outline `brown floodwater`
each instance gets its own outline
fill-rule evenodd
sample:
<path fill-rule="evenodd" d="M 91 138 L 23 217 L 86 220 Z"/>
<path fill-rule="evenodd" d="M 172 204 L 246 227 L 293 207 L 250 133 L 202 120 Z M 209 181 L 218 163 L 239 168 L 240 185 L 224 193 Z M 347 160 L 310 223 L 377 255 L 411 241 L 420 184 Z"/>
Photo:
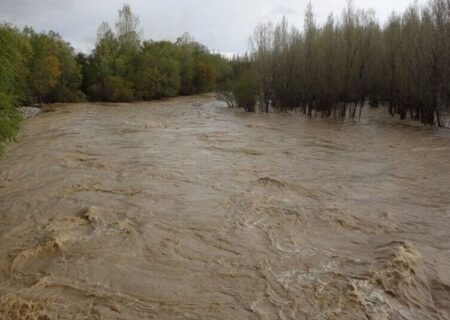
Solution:
<path fill-rule="evenodd" d="M 427 128 L 390 118 L 380 110 L 369 110 L 362 121 L 310 119 L 294 114 L 249 114 L 225 108 L 210 95 L 139 104 L 87 104 L 61 105 L 54 111 L 26 121 L 17 142 L 9 145 L 0 163 L 0 319 L 373 319 L 450 319 L 450 131 Z"/>

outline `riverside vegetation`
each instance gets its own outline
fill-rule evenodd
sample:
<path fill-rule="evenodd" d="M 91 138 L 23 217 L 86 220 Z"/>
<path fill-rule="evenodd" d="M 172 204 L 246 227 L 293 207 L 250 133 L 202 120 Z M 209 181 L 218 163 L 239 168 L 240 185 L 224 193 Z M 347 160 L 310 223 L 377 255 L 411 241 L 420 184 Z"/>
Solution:
<path fill-rule="evenodd" d="M 407 12 L 421 14 L 415 28 L 398 16 L 394 36 L 388 36 L 390 22 L 383 28 L 361 22 L 366 13 L 349 6 L 340 19 L 330 18 L 328 27 L 315 24 L 311 6 L 307 11 L 306 31 L 292 30 L 285 21 L 275 27 L 267 25 L 257 28 L 249 56 L 228 60 L 210 53 L 186 34 L 174 43 L 142 41 L 137 17 L 125 5 L 113 30 L 106 23 L 100 27 L 96 47 L 89 55 L 78 54 L 55 33 L 37 34 L 29 28 L 21 31 L 6 25 L 0 28 L 1 137 L 13 140 L 21 117 L 18 106 L 44 104 L 41 110 L 54 111 L 26 122 L 16 143 L 11 143 L 0 161 L 0 320 L 189 319 L 226 319 L 450 320 L 450 130 L 439 130 L 431 125 L 445 125 L 445 111 L 448 107 L 447 62 L 441 50 L 450 42 L 444 38 L 437 42 L 437 12 L 447 12 L 446 3 L 437 1 L 420 10 L 414 6 Z M 249 113 L 227 108 L 213 93 L 138 103 L 89 103 L 84 100 L 113 102 L 154 99 L 214 90 L 232 106 L 245 108 Z M 392 114 L 418 117 L 429 126 L 403 124 L 386 113 L 390 106 Z M 340 121 L 341 117 L 358 117 L 364 100 L 379 109 L 364 107 L 361 120 Z M 428 48 L 434 48 L 439 70 L 431 69 Z M 395 53 L 394 73 L 389 73 L 389 58 L 388 49 Z M 83 100 L 58 107 L 51 102 Z M 344 21 L 353 26 L 345 33 Z M 430 36 L 421 35 L 429 27 Z"/>
<path fill-rule="evenodd" d="M 143 40 L 138 16 L 133 13 L 129 5 L 124 5 L 120 11 L 114 29 L 104 22 L 99 28 L 95 48 L 89 55 L 78 53 L 56 32 L 38 33 L 26 26 L 22 31 L 6 23 L 0 25 L 0 143 L 13 139 L 18 130 L 21 117 L 18 106 L 26 104 L 64 102 L 77 102 L 87 99 L 91 101 L 125 102 L 156 99 L 181 95 L 190 95 L 215 90 L 217 84 L 231 69 L 225 59 L 220 55 L 210 53 L 206 47 L 196 41 L 187 33 L 178 38 L 176 42 Z"/>
<path fill-rule="evenodd" d="M 393 14 L 384 26 L 380 26 L 372 10 L 356 10 L 350 1 L 340 18 L 331 15 L 323 26 L 316 24 L 311 4 L 307 7 L 303 31 L 290 26 L 285 18 L 275 26 L 270 23 L 260 25 L 255 29 L 250 54 L 228 61 L 218 54 L 214 54 L 186 33 L 175 42 L 142 40 L 139 19 L 127 4 L 120 10 L 114 29 L 105 22 L 99 27 L 95 49 L 88 55 L 77 53 L 57 32 L 37 33 L 30 27 L 20 30 L 6 23 L 0 25 L 0 143 L 13 139 L 18 130 L 21 116 L 17 106 L 35 103 L 72 102 L 83 100 L 115 102 L 156 99 L 219 90 L 221 97 L 231 106 L 242 107 L 251 112 L 258 110 L 265 112 L 297 109 L 310 116 L 317 114 L 327 117 L 357 117 L 366 101 L 373 107 L 386 102 L 392 115 L 399 114 L 402 120 L 409 116 L 426 124 L 444 126 L 446 122 L 450 97 L 450 0 L 431 0 L 425 7 L 411 6 L 401 15 Z"/>
<path fill-rule="evenodd" d="M 285 18 L 275 26 L 270 23 L 262 24 L 257 27 L 251 39 L 251 54 L 235 58 L 231 63 L 236 77 L 223 90 L 222 97 L 231 107 L 238 106 L 252 112 L 258 109 L 263 112 L 297 109 L 310 116 L 317 114 L 327 117 L 354 118 L 361 115 L 361 110 L 367 101 L 374 108 L 382 103 L 388 106 L 390 115 L 399 114 L 401 119 L 410 117 L 425 124 L 444 126 L 450 102 L 450 0 L 432 0 L 425 6 L 411 5 L 402 15 L 392 14 L 385 26 L 380 26 L 373 10 L 357 10 L 350 1 L 340 17 L 330 15 L 324 25 L 316 23 L 311 3 L 306 10 L 303 31 L 290 26 Z"/>

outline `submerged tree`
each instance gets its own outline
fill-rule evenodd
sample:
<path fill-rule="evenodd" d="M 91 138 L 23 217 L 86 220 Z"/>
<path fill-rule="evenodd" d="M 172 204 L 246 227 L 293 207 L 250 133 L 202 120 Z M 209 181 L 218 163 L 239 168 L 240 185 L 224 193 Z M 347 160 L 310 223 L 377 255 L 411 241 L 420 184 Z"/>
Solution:
<path fill-rule="evenodd" d="M 298 109 L 310 116 L 317 114 L 327 117 L 333 116 L 354 118 L 360 116 L 363 107 L 368 101 L 371 107 L 376 107 L 383 103 L 388 104 L 390 114 L 399 114 L 401 119 L 405 119 L 409 114 L 411 118 L 421 121 L 425 124 L 443 125 L 445 114 L 449 113 L 450 81 L 450 0 L 430 0 L 427 6 L 420 8 L 416 6 L 409 7 L 402 16 L 392 15 L 384 27 L 380 27 L 372 10 L 357 10 L 350 0 L 339 19 L 330 15 L 325 24 L 319 26 L 315 21 L 311 4 L 306 8 L 303 30 L 291 29 L 285 18 L 274 27 L 270 23 L 257 26 L 251 41 L 251 67 L 256 87 L 256 108 L 262 111 Z M 235 76 L 236 85 L 241 81 L 241 77 Z M 249 87 L 249 96 L 254 88 Z"/>
<path fill-rule="evenodd" d="M 251 41 L 253 51 L 252 58 L 257 87 L 257 100 L 261 108 L 264 112 L 269 112 L 272 99 L 273 99 L 273 44 L 274 40 L 273 39 L 274 36 L 273 25 L 270 23 L 258 25 Z"/>

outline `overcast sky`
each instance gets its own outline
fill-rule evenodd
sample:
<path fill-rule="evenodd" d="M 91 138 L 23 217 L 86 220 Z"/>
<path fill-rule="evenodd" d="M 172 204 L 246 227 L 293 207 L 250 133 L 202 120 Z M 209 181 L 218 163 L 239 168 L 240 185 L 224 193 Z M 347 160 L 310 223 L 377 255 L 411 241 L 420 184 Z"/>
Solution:
<path fill-rule="evenodd" d="M 124 2 L 129 3 L 134 11 L 139 15 L 145 38 L 174 40 L 186 30 L 198 41 L 208 46 L 211 50 L 215 50 L 225 53 L 242 53 L 246 51 L 248 46 L 248 39 L 257 23 L 268 21 L 279 21 L 284 14 L 292 24 L 301 25 L 303 20 L 303 12 L 309 0 L 130 0 L 126 1 L 120 0 L 0 0 L 0 21 L 6 21 L 20 27 L 27 25 L 32 26 L 36 31 L 53 30 L 58 32 L 78 50 L 85 51 L 91 50 L 94 46 L 97 28 L 102 21 L 109 22 L 113 27 L 118 10 Z M 376 10 L 378 19 L 383 23 L 392 11 L 402 12 L 413 0 L 354 0 L 355 5 L 360 8 L 372 8 Z M 330 12 L 340 14 L 347 0 L 312 0 L 318 22 L 324 21 Z"/>

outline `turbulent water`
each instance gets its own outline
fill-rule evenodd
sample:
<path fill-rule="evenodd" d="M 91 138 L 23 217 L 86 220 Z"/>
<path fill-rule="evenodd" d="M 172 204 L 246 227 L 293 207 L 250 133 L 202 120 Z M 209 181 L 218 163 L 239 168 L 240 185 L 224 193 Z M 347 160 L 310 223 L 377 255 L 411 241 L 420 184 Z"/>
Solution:
<path fill-rule="evenodd" d="M 450 319 L 450 131 L 404 124 L 388 117 L 381 111 L 370 111 L 362 121 L 310 119 L 290 114 L 247 114 L 227 109 L 208 95 L 151 103 L 114 105 L 102 104 L 68 105 L 26 121 L 18 142 L 10 145 L 0 163 L 0 319 L 385 319 Z"/>

